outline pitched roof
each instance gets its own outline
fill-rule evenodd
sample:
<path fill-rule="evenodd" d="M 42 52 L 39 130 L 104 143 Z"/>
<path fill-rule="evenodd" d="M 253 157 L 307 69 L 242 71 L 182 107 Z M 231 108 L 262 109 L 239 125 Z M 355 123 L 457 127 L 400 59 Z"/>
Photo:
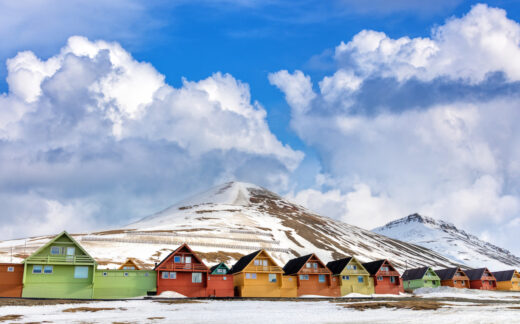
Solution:
<path fill-rule="evenodd" d="M 442 280 L 448 280 L 453 279 L 454 276 L 459 268 L 455 267 L 456 268 L 447 268 L 443 269 L 435 270 L 435 272 L 439 277 Z"/>
<path fill-rule="evenodd" d="M 492 273 L 497 281 L 511 281 L 515 272 L 515 270 L 505 270 L 507 271 L 502 271 L 494 272 Z"/>
<path fill-rule="evenodd" d="M 128 267 L 129 265 L 133 265 L 135 268 L 135 270 L 141 270 L 141 269 L 137 263 L 136 263 L 134 259 L 130 258 L 126 258 L 128 259 L 117 269 L 122 270 L 125 268 L 123 267 Z"/>
<path fill-rule="evenodd" d="M 422 279 L 425 275 L 429 268 L 430 267 L 421 267 L 419 268 L 409 269 L 404 272 L 402 276 L 402 279 L 405 280 L 413 280 Z"/>
<path fill-rule="evenodd" d="M 47 247 L 49 246 L 63 236 L 65 236 L 81 251 L 87 256 L 96 264 L 97 264 L 96 260 L 71 236 L 67 231 L 63 231 L 57 235 L 52 239 L 34 252 L 23 261 L 21 262 L 30 261 L 30 258 L 38 254 Z"/>
<path fill-rule="evenodd" d="M 298 273 L 299 271 L 305 264 L 313 255 L 314 254 L 311 254 L 307 255 L 289 260 L 283 268 L 283 269 L 285 275 L 290 275 Z"/>
<path fill-rule="evenodd" d="M 346 258 L 345 258 L 333 261 L 327 263 L 327 267 L 333 274 L 334 275 L 339 275 L 347 265 L 352 259 L 352 257 L 348 257 Z"/>
<path fill-rule="evenodd" d="M 229 272 L 229 268 L 225 265 L 226 264 L 222 262 L 220 263 L 219 263 L 211 267 L 210 268 L 210 273 L 212 273 L 218 268 L 222 266 L 228 271 L 225 272 Z"/>
<path fill-rule="evenodd" d="M 375 275 L 379 270 L 386 260 L 384 259 L 380 260 L 379 260 L 362 264 L 365 269 L 371 274 L 369 275 Z"/>
<path fill-rule="evenodd" d="M 154 267 L 154 270 L 158 269 L 164 262 L 170 259 L 170 257 L 182 249 L 182 248 L 186 248 L 194 257 L 200 264 L 207 268 L 207 267 L 203 261 L 201 260 L 197 254 L 193 252 L 189 246 L 185 243 L 183 243 L 183 244 L 169 254 L 158 264 Z"/>
<path fill-rule="evenodd" d="M 476 269 L 466 270 L 465 272 L 467 276 L 470 280 L 480 280 L 482 277 L 486 269 L 487 268 L 478 268 L 480 269 Z"/>
<path fill-rule="evenodd" d="M 260 252 L 261 254 L 262 250 L 258 250 L 248 255 L 244 256 L 237 261 L 232 267 L 230 271 L 230 274 L 241 272 Z"/>

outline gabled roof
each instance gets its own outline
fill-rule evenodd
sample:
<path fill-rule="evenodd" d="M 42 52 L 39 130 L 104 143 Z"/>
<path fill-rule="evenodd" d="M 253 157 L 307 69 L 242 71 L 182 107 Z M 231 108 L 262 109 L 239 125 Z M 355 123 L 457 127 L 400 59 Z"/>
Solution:
<path fill-rule="evenodd" d="M 226 269 L 226 273 L 229 273 L 229 269 L 230 270 L 226 265 L 226 264 L 222 262 L 220 263 L 219 263 L 215 265 L 210 268 L 210 273 L 214 274 L 212 273 L 218 268 L 224 268 Z"/>
<path fill-rule="evenodd" d="M 429 268 L 430 267 L 421 267 L 419 268 L 409 269 L 404 272 L 402 276 L 402 279 L 405 280 L 415 280 L 422 279 L 426 274 Z"/>
<path fill-rule="evenodd" d="M 450 268 L 435 270 L 435 272 L 439 277 L 442 280 L 452 280 L 459 268 L 455 267 L 456 268 Z"/>
<path fill-rule="evenodd" d="M 352 257 L 348 257 L 346 258 L 345 258 L 333 261 L 327 263 L 327 267 L 333 274 L 334 275 L 339 275 L 344 269 L 352 259 Z"/>
<path fill-rule="evenodd" d="M 465 272 L 467 276 L 470 280 L 480 280 L 487 269 L 488 268 L 478 268 L 480 269 L 476 269 L 466 270 Z"/>
<path fill-rule="evenodd" d="M 513 278 L 515 271 L 516 270 L 505 270 L 507 271 L 502 271 L 494 272 L 492 273 L 497 281 L 511 281 Z"/>
<path fill-rule="evenodd" d="M 283 268 L 284 274 L 287 275 L 292 275 L 298 273 L 300 270 L 307 262 L 313 255 L 314 254 L 311 254 L 307 255 L 289 260 Z"/>
<path fill-rule="evenodd" d="M 51 240 L 42 246 L 25 259 L 23 262 L 28 261 L 30 261 L 31 257 L 38 255 L 41 252 L 46 248 L 51 245 L 56 241 L 63 236 L 67 237 L 72 243 L 88 257 L 92 260 L 93 263 L 97 264 L 96 260 L 71 236 L 67 231 L 63 231 L 57 235 Z"/>
<path fill-rule="evenodd" d="M 231 274 L 237 273 L 242 271 L 245 267 L 247 267 L 255 257 L 263 251 L 264 250 L 258 250 L 248 255 L 244 256 L 237 261 L 232 267 L 230 271 Z"/>
<path fill-rule="evenodd" d="M 135 267 L 135 270 L 140 270 L 140 266 L 136 263 L 134 259 L 130 258 L 129 258 L 117 269 L 122 270 L 123 270 L 124 267 L 128 267 L 130 265 Z"/>
<path fill-rule="evenodd" d="M 205 264 L 199 257 L 196 253 L 194 253 L 192 249 L 185 243 L 183 243 L 183 244 L 173 251 L 167 256 L 158 264 L 154 267 L 154 270 L 158 269 L 161 265 L 172 257 L 178 252 L 182 249 L 185 248 L 189 251 L 198 262 L 206 268 L 208 267 Z"/>
<path fill-rule="evenodd" d="M 379 270 L 386 260 L 384 259 L 380 260 L 379 260 L 362 264 L 365 269 L 371 274 L 369 275 L 375 275 Z"/>

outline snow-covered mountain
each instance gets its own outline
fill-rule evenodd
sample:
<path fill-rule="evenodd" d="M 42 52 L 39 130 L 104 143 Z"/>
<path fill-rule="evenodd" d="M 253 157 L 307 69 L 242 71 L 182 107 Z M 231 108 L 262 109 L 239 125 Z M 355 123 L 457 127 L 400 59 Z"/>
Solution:
<path fill-rule="evenodd" d="M 437 252 L 452 260 L 473 268 L 487 266 L 491 271 L 500 270 L 504 270 L 513 268 L 520 269 L 520 258 L 514 255 L 510 252 L 487 242 L 481 240 L 477 237 L 457 228 L 453 224 L 416 214 L 414 214 L 391 222 L 381 227 L 373 229 L 373 232 L 404 241 L 422 246 Z"/>
<path fill-rule="evenodd" d="M 122 263 L 128 257 L 136 258 L 143 265 L 152 266 L 185 241 L 210 265 L 222 260 L 232 265 L 239 257 L 264 247 L 282 265 L 292 258 L 314 252 L 325 262 L 346 256 L 354 255 L 364 262 L 381 258 L 388 258 L 399 268 L 425 265 L 450 266 L 458 263 L 426 248 L 389 238 L 330 218 L 321 216 L 288 201 L 276 194 L 253 184 L 237 182 L 231 182 L 213 188 L 123 228 L 91 233 L 73 235 L 98 262 L 100 266 L 114 267 Z M 47 241 L 51 236 L 0 242 L 0 261 L 19 261 Z"/>

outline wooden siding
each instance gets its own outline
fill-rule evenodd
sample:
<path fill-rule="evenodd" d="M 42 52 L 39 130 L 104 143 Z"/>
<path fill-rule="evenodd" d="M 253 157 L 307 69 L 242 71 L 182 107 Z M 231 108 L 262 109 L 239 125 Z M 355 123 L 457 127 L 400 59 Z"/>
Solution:
<path fill-rule="evenodd" d="M 24 268 L 23 264 L 7 263 L 0 263 L 0 297 L 22 297 L 23 277 L 23 272 Z M 14 271 L 7 271 L 12 270 Z"/>

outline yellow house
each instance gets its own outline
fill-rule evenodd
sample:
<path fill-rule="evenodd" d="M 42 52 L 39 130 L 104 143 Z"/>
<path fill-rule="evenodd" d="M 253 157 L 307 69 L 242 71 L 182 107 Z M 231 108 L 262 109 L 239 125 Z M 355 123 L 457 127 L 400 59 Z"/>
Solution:
<path fill-rule="evenodd" d="M 509 270 L 503 271 L 493 272 L 494 277 L 496 278 L 497 290 L 508 291 L 520 291 L 520 274 L 515 270 Z"/>
<path fill-rule="evenodd" d="M 370 295 L 375 293 L 373 279 L 371 278 L 369 273 L 357 259 L 352 257 L 351 257 L 329 262 L 327 266 L 334 276 L 338 277 L 342 296 L 352 293 L 366 294 Z"/>
<path fill-rule="evenodd" d="M 231 268 L 230 272 L 233 276 L 235 291 L 235 296 L 246 297 L 297 297 L 297 286 L 295 278 L 284 278 L 282 268 L 278 266 L 274 260 L 270 257 L 266 251 L 262 249 L 245 256 L 238 260 L 235 265 Z"/>

